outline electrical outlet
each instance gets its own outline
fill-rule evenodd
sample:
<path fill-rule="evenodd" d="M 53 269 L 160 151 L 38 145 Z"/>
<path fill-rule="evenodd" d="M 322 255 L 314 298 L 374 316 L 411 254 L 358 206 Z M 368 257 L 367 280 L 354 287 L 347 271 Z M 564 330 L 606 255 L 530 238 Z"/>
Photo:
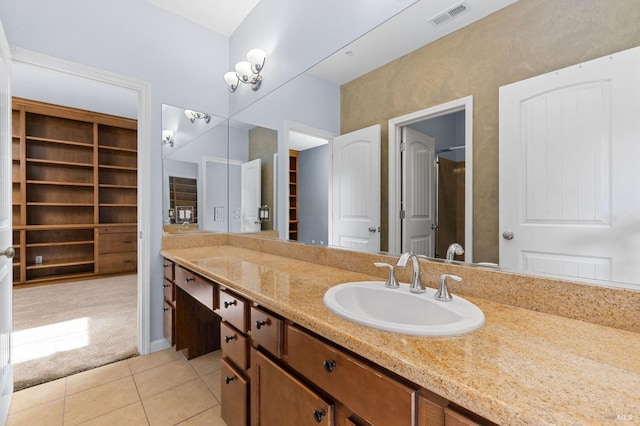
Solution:
<path fill-rule="evenodd" d="M 224 207 L 214 207 L 214 221 L 223 221 L 224 219 Z"/>
<path fill-rule="evenodd" d="M 235 211 L 234 209 L 233 218 L 235 220 L 240 220 L 241 216 L 240 209 L 236 209 Z"/>
<path fill-rule="evenodd" d="M 42 256 L 35 256 L 35 264 L 39 264 L 38 265 L 43 263 L 43 259 Z"/>

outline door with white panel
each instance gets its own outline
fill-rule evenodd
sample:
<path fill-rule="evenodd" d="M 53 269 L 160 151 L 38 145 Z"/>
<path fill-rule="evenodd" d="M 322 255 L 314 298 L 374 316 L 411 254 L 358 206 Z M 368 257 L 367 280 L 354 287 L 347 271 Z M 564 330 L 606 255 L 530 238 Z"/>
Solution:
<path fill-rule="evenodd" d="M 331 214 L 329 238 L 329 244 L 331 245 L 372 252 L 380 251 L 380 139 L 381 129 L 379 124 L 335 137 L 332 142 L 331 155 Z"/>
<path fill-rule="evenodd" d="M 435 258 L 436 212 L 436 176 L 435 139 L 429 136 L 408 127 L 402 127 L 402 138 L 405 148 L 403 154 L 403 175 L 404 189 L 403 200 L 405 215 L 403 230 L 403 252 L 409 251 Z"/>
<path fill-rule="evenodd" d="M 508 268 L 571 278 L 607 280 L 625 283 L 640 284 L 640 225 L 640 188 L 637 170 L 640 157 L 640 48 L 635 48 L 512 84 L 500 88 L 500 136 L 499 140 L 500 204 L 500 266 Z"/>
<path fill-rule="evenodd" d="M 261 223 L 258 216 L 261 199 L 261 160 L 258 159 L 246 162 L 241 165 L 241 206 L 242 232 L 257 232 L 261 230 Z"/>
<path fill-rule="evenodd" d="M 12 104 L 10 92 L 10 73 L 11 61 L 9 47 L 0 22 L 0 424 L 4 424 L 7 416 L 13 390 L 13 380 L 11 354 L 12 313 L 12 283 L 13 268 L 12 259 L 13 255 L 12 242 L 12 157 L 11 112 Z"/>

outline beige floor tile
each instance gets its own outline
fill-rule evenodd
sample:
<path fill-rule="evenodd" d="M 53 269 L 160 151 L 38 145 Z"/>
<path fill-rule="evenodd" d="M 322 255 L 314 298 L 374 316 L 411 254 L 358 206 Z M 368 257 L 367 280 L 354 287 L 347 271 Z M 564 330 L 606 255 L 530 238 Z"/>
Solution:
<path fill-rule="evenodd" d="M 194 370 L 186 360 L 179 360 L 171 363 L 162 365 L 153 369 L 144 371 L 133 376 L 141 399 L 144 399 L 155 394 L 165 391 L 173 387 L 180 385 L 198 378 Z"/>
<path fill-rule="evenodd" d="M 66 395 L 71 395 L 84 390 L 126 377 L 132 375 L 127 360 L 118 362 L 83 372 L 67 377 Z"/>
<path fill-rule="evenodd" d="M 128 359 L 129 365 L 133 374 L 135 374 L 147 370 L 182 359 L 185 359 L 181 352 L 177 351 L 173 348 L 171 348 L 153 353 L 148 355 L 135 357 Z"/>
<path fill-rule="evenodd" d="M 221 375 L 220 370 L 211 374 L 206 375 L 202 377 L 203 381 L 218 401 L 221 401 Z"/>
<path fill-rule="evenodd" d="M 226 422 L 221 418 L 221 406 L 219 405 L 182 422 L 178 426 L 227 426 Z"/>
<path fill-rule="evenodd" d="M 139 401 L 139 397 L 132 377 L 126 377 L 121 379 L 86 390 L 66 397 L 65 406 L 64 425 L 75 425 L 95 418 Z"/>
<path fill-rule="evenodd" d="M 24 410 L 35 406 L 56 400 L 63 400 L 65 394 L 66 378 L 56 380 L 13 393 L 9 414 Z"/>
<path fill-rule="evenodd" d="M 211 408 L 219 404 L 202 381 L 199 378 L 143 400 L 143 403 L 150 425 L 155 426 L 174 425 L 182 421 L 186 420 Z"/>
<path fill-rule="evenodd" d="M 138 426 L 148 426 L 148 422 L 141 402 L 137 402 L 133 404 L 111 412 L 104 415 L 88 421 L 89 422 L 82 423 L 82 426 L 111 426 L 115 425 Z"/>
<path fill-rule="evenodd" d="M 199 376 L 203 376 L 220 370 L 221 350 L 216 351 L 212 352 L 193 359 L 189 360 L 190 365 L 192 366 Z"/>
<path fill-rule="evenodd" d="M 9 415 L 7 419 L 6 426 L 63 426 L 64 399 L 59 399 L 54 401 L 34 406 Z"/>

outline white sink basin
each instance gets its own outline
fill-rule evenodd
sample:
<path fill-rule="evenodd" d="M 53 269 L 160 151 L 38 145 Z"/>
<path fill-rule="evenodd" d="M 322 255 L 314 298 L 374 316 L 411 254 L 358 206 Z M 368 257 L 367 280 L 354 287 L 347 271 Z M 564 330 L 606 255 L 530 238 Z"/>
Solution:
<path fill-rule="evenodd" d="M 485 322 L 484 314 L 476 305 L 454 294 L 453 300 L 448 302 L 434 300 L 435 289 L 427 288 L 426 292 L 421 294 L 410 293 L 409 284 L 401 284 L 399 289 L 386 288 L 383 281 L 360 281 L 341 284 L 330 288 L 325 294 L 323 300 L 326 307 L 339 316 L 360 324 L 382 330 L 414 335 L 431 336 L 455 336 L 469 333 L 483 326 Z"/>

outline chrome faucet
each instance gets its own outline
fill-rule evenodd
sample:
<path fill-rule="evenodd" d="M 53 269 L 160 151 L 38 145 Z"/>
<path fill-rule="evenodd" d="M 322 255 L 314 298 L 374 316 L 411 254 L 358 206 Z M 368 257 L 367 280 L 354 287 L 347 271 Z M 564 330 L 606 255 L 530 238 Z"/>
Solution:
<path fill-rule="evenodd" d="M 423 255 L 419 255 L 412 252 L 404 252 L 400 257 L 396 265 L 397 266 L 405 267 L 407 263 L 410 258 L 412 260 L 413 270 L 413 275 L 412 280 L 410 286 L 410 291 L 413 293 L 423 293 L 427 290 L 422 284 L 419 276 L 420 272 L 418 258 L 422 258 L 427 259 L 427 257 Z"/>
<path fill-rule="evenodd" d="M 459 244 L 454 242 L 450 245 L 449 246 L 446 253 L 446 260 L 447 262 L 452 261 L 454 260 L 454 256 L 456 255 L 460 255 L 464 254 L 464 250 L 462 246 Z"/>

